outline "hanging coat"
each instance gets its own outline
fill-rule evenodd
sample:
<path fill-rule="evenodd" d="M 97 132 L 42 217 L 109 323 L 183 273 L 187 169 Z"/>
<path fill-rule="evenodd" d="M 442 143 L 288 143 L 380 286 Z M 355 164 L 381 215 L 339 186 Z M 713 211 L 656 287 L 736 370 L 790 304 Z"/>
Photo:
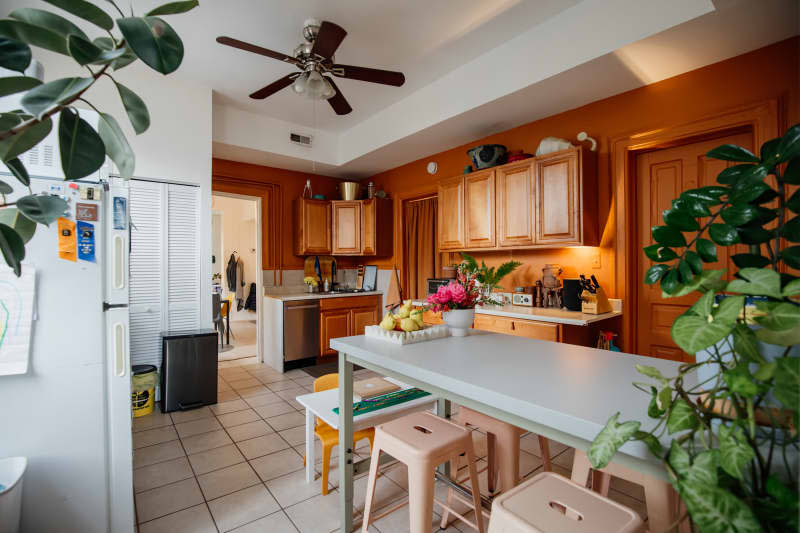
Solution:
<path fill-rule="evenodd" d="M 244 305 L 245 309 L 252 311 L 256 311 L 257 302 L 256 293 L 256 284 L 251 282 L 249 290 L 249 294 Z"/>
<path fill-rule="evenodd" d="M 228 290 L 232 292 L 236 292 L 237 270 L 236 266 L 237 262 L 235 255 L 231 253 L 226 269 L 226 278 Z"/>
<path fill-rule="evenodd" d="M 241 257 L 239 257 L 236 263 L 236 286 L 235 293 L 236 291 L 237 308 L 240 312 L 244 306 L 244 288 L 246 284 L 244 277 L 244 265 L 243 261 Z"/>

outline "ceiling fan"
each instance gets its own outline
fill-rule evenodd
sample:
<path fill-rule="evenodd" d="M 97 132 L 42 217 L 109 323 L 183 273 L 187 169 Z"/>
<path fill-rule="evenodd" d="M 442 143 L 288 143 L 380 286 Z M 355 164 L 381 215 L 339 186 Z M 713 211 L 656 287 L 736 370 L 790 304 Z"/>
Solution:
<path fill-rule="evenodd" d="M 293 57 L 226 36 L 217 37 L 216 41 L 221 44 L 241 49 L 295 65 L 302 72 L 290 74 L 250 94 L 250 98 L 263 99 L 290 85 L 295 92 L 312 99 L 326 99 L 337 114 L 342 115 L 350 113 L 352 109 L 331 77 L 333 76 L 400 87 L 406 82 L 403 73 L 334 63 L 334 53 L 348 33 L 343 28 L 331 22 L 309 19 L 304 22 L 302 34 L 305 40 L 295 48 Z"/>

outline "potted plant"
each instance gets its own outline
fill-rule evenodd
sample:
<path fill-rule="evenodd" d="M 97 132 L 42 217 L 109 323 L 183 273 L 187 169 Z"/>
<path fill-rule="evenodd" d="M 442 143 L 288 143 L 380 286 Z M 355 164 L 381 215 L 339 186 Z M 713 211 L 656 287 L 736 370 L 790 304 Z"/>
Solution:
<path fill-rule="evenodd" d="M 464 260 L 458 267 L 456 278 L 447 285 L 441 286 L 437 292 L 428 296 L 426 308 L 436 312 L 442 312 L 443 319 L 450 329 L 451 335 L 456 336 L 465 336 L 474 319 L 475 305 L 497 304 L 491 297 L 491 289 L 499 287 L 499 281 L 519 266 L 520 262 L 512 261 L 506 262 L 496 268 L 487 268 L 484 262 L 478 267 L 476 260 L 470 256 L 462 252 Z"/>
<path fill-rule="evenodd" d="M 704 533 L 725 532 L 798 531 L 798 410 L 800 399 L 800 280 L 789 269 L 800 269 L 800 172 L 800 125 L 795 125 L 782 137 L 764 143 L 758 156 L 735 145 L 722 145 L 707 153 L 709 157 L 737 163 L 720 172 L 717 185 L 687 190 L 663 214 L 665 225 L 651 228 L 656 244 L 643 248 L 647 257 L 656 263 L 646 272 L 645 283 L 660 283 L 664 299 L 700 292 L 698 301 L 672 324 L 671 337 L 687 353 L 696 355 L 696 362 L 681 365 L 676 375 L 665 376 L 655 367 L 636 365 L 649 382 L 633 384 L 649 396 L 648 415 L 655 420 L 644 432 L 639 421 L 618 422 L 619 413 L 612 416 L 587 453 L 594 467 L 603 468 L 627 440 L 643 440 L 653 454 L 663 461 L 668 477 L 685 504 L 691 523 Z M 717 246 L 728 247 L 738 271 L 730 281 L 724 280 L 724 270 L 705 269 L 703 264 L 717 262 Z M 747 245 L 745 253 L 735 253 L 734 245 Z"/>
<path fill-rule="evenodd" d="M 135 133 L 144 133 L 150 126 L 149 112 L 142 98 L 119 81 L 119 71 L 138 59 L 157 72 L 168 76 L 182 64 L 184 49 L 181 39 L 163 17 L 189 12 L 199 4 L 197 0 L 172 1 L 152 9 L 142 16 L 123 12 L 113 0 L 102 3 L 102 7 L 84 0 L 49 0 L 49 4 L 59 8 L 59 12 L 27 7 L 12 10 L 7 19 L 0 20 L 0 66 L 15 74 L 0 77 L 0 95 L 17 95 L 19 104 L 0 109 L 0 159 L 21 185 L 29 189 L 30 177 L 20 157 L 45 139 L 54 127 L 53 116 L 58 118 L 58 135 L 62 170 L 67 181 L 77 180 L 97 171 L 108 157 L 114 162 L 121 177 L 129 179 L 134 173 L 135 156 L 117 120 L 111 115 L 101 111 L 89 101 L 91 89 L 99 80 L 107 78 L 114 84 Z M 59 196 L 27 194 L 9 202 L 5 197 L 15 192 L 11 184 L 0 180 L 0 250 L 7 265 L 20 277 L 27 242 L 32 238 L 38 224 L 48 225 L 56 221 L 68 208 L 67 202 Z M 47 49 L 72 60 L 77 75 L 45 82 L 26 74 L 33 61 L 31 46 Z M 81 117 L 76 108 L 81 102 L 98 113 L 98 127 L 94 127 Z M 62 14 L 80 20 L 90 33 L 100 33 L 98 37 L 92 37 Z"/>

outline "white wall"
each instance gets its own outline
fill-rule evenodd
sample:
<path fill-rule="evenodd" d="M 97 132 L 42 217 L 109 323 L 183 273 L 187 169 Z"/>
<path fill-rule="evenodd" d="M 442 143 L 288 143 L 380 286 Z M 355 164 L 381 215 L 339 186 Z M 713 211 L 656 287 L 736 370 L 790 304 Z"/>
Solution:
<path fill-rule="evenodd" d="M 222 212 L 222 236 L 223 250 L 219 262 L 222 275 L 223 299 L 228 297 L 229 291 L 227 285 L 226 271 L 229 258 L 234 251 L 238 252 L 244 264 L 244 299 L 249 293 L 249 287 L 251 283 L 257 283 L 258 261 L 257 226 L 257 201 L 214 194 L 212 198 L 212 209 Z M 256 320 L 256 313 L 243 309 L 238 312 L 235 299 L 232 309 L 231 320 Z"/>
<path fill-rule="evenodd" d="M 55 301 L 64 302 L 58 313 L 40 313 L 35 324 L 31 360 L 32 367 L 27 375 L 0 378 L 0 405 L 4 406 L 0 420 L 0 457 L 23 455 L 31 458 L 24 485 L 22 532 L 102 532 L 108 530 L 107 512 L 108 496 L 104 484 L 106 437 L 102 412 L 104 403 L 102 362 L 105 358 L 101 342 L 80 344 L 83 335 L 93 339 L 103 338 L 102 328 L 90 325 L 103 319 L 100 308 L 93 317 L 70 317 L 70 299 L 59 299 L 56 292 L 50 291 L 47 309 L 53 310 Z M 178 83 L 137 63 L 113 74 L 117 79 L 139 95 L 150 109 L 151 128 L 139 137 L 134 134 L 111 80 L 103 79 L 85 95 L 98 108 L 115 116 L 128 137 L 137 158 L 135 176 L 199 184 L 201 189 L 201 289 L 203 326 L 211 328 L 211 262 L 211 108 L 211 89 Z M 46 81 L 69 76 L 86 76 L 72 61 L 62 56 L 35 49 L 33 54 L 44 64 Z M 45 348 L 57 341 L 64 342 L 64 349 L 53 351 Z M 73 325 L 68 332 L 55 333 L 62 322 Z M 46 295 L 39 293 L 38 298 L 43 311 Z M 93 359 L 98 364 L 90 368 L 83 359 Z M 37 335 L 44 335 L 43 342 L 36 343 Z M 39 264 L 38 269 L 47 269 L 47 264 Z"/>

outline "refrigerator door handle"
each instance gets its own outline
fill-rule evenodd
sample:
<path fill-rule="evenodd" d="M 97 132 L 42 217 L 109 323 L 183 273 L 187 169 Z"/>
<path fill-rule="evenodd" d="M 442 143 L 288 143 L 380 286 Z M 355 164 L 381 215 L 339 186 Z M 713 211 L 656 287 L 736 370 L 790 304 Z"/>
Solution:
<path fill-rule="evenodd" d="M 113 239 L 114 243 L 113 272 L 113 287 L 116 289 L 123 289 L 125 286 L 125 252 L 124 239 L 119 235 L 115 235 Z"/>
<path fill-rule="evenodd" d="M 125 328 L 124 323 L 118 322 L 113 325 L 114 345 L 114 375 L 118 377 L 122 377 L 125 375 L 127 367 L 126 361 L 127 357 Z"/>

